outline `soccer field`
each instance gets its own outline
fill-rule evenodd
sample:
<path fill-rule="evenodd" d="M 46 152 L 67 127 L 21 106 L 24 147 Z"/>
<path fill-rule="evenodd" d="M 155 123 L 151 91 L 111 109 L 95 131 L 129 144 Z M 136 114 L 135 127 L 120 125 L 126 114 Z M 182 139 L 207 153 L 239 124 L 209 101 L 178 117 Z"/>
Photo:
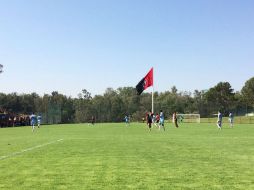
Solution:
<path fill-rule="evenodd" d="M 232 129 L 225 125 L 223 130 L 219 131 L 214 124 L 180 124 L 180 129 L 173 128 L 172 124 L 166 124 L 166 132 L 153 128 L 152 132 L 148 132 L 145 124 L 133 124 L 129 127 L 125 127 L 125 124 L 98 124 L 94 126 L 83 124 L 75 125 L 60 125 L 44 126 L 33 133 L 29 127 L 0 129 L 0 189 L 101 189 L 196 189 L 226 189 L 230 190 L 237 189 L 254 189 L 254 125 L 237 125 Z"/>

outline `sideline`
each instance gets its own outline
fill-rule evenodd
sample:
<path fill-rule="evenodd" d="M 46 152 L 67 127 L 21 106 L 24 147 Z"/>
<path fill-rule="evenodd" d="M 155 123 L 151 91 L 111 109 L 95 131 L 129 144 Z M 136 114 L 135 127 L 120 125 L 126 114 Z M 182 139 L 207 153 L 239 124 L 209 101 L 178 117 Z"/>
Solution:
<path fill-rule="evenodd" d="M 63 141 L 63 139 L 59 139 L 59 140 L 54 141 L 44 144 L 39 145 L 29 148 L 22 150 L 21 151 L 12 153 L 8 155 L 2 156 L 0 156 L 0 160 L 2 160 L 12 157 L 19 155 L 21 155 L 23 153 L 34 150 L 35 149 L 39 148 L 55 143 Z"/>

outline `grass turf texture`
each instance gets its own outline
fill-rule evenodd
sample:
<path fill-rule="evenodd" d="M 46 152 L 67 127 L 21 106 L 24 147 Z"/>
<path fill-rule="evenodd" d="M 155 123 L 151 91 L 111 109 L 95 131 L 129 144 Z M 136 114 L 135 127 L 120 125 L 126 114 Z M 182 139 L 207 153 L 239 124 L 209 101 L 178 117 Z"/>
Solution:
<path fill-rule="evenodd" d="M 181 124 L 179 129 L 173 128 L 171 123 L 166 125 L 166 132 L 160 131 L 154 128 L 150 133 L 144 124 L 133 124 L 129 127 L 125 127 L 125 124 L 98 124 L 92 127 L 85 124 L 78 125 L 65 125 L 43 126 L 33 134 L 30 127 L 0 129 L 0 157 L 32 147 L 52 142 L 54 143 L 0 160 L 0 189 L 76 189 L 177 189 L 245 189 L 254 189 L 254 125 L 236 125 L 232 130 L 226 125 L 220 132 L 214 124 Z M 64 139 L 59 142 L 53 142 L 59 139 Z"/>

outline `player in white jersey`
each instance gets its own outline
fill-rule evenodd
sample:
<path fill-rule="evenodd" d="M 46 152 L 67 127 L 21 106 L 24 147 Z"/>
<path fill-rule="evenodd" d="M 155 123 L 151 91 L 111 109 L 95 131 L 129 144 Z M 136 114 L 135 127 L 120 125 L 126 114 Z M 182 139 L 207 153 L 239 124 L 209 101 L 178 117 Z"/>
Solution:
<path fill-rule="evenodd" d="M 234 117 L 232 112 L 230 112 L 229 115 L 229 119 L 230 127 L 233 128 L 233 119 Z"/>
<path fill-rule="evenodd" d="M 222 129 L 222 114 L 219 110 L 218 115 L 217 125 L 220 130 Z"/>
<path fill-rule="evenodd" d="M 35 116 L 33 112 L 32 115 L 30 117 L 31 124 L 32 128 L 32 132 L 34 132 L 36 121 L 36 114 Z"/>
<path fill-rule="evenodd" d="M 37 118 L 37 123 L 39 129 L 40 127 L 42 118 L 41 115 L 38 115 Z"/>
<path fill-rule="evenodd" d="M 160 117 L 159 126 L 159 131 L 162 127 L 163 128 L 165 132 L 164 120 L 165 120 L 163 111 L 161 109 L 160 113 Z"/>

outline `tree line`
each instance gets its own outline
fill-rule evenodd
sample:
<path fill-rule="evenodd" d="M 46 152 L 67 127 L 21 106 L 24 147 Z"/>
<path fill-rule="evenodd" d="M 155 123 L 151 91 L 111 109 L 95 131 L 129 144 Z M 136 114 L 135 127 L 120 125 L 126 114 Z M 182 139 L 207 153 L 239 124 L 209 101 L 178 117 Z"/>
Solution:
<path fill-rule="evenodd" d="M 11 94 L 0 93 L 0 110 L 5 110 L 12 113 L 19 114 L 31 114 L 32 112 L 42 115 L 44 123 L 78 123 L 89 122 L 93 116 L 95 117 L 97 122 L 122 122 L 125 115 L 130 115 L 133 121 L 140 121 L 145 117 L 145 113 L 151 109 L 151 93 L 144 93 L 140 95 L 137 95 L 136 89 L 132 87 L 122 87 L 117 89 L 107 88 L 103 95 L 96 95 L 92 97 L 91 93 L 84 89 L 79 93 L 77 98 L 68 97 L 55 91 L 50 94 L 45 94 L 40 97 L 37 93 L 25 94 L 9 93 Z M 179 113 L 197 113 L 201 114 L 201 117 L 212 117 L 219 109 L 226 116 L 230 110 L 236 115 L 243 115 L 249 112 L 253 111 L 254 103 L 254 77 L 247 81 L 241 91 L 237 92 L 234 91 L 229 82 L 221 82 L 206 91 L 195 90 L 193 93 L 189 92 L 178 92 L 177 88 L 174 85 L 170 90 L 163 92 L 154 92 L 154 107 L 155 113 L 162 109 L 168 119 L 172 114 L 175 111 Z"/>
<path fill-rule="evenodd" d="M 0 73 L 4 72 L 3 71 L 2 68 L 3 70 L 3 65 L 1 63 L 0 65 Z"/>

